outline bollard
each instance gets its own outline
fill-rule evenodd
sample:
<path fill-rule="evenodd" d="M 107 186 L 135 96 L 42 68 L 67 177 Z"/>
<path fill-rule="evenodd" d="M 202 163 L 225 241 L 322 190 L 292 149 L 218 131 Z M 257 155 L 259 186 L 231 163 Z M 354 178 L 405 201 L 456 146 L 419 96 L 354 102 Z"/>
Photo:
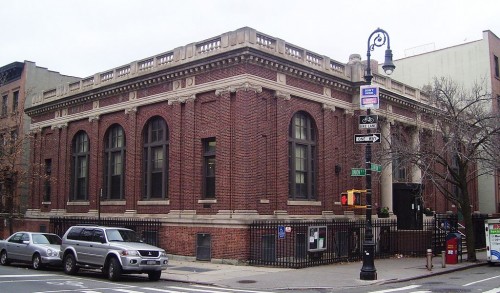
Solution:
<path fill-rule="evenodd" d="M 446 263 L 445 258 L 446 258 L 445 251 L 442 251 L 441 256 L 442 254 L 442 268 L 445 268 L 446 267 Z"/>
<path fill-rule="evenodd" d="M 426 266 L 429 271 L 431 271 L 433 266 L 432 261 L 432 249 L 427 249 L 427 261 Z"/>

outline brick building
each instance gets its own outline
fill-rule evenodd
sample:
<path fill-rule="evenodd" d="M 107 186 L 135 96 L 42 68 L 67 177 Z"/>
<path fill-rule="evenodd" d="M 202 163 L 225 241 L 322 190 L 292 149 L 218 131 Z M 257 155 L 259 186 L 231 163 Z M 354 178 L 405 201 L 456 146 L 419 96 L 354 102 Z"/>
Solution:
<path fill-rule="evenodd" d="M 29 137 L 30 117 L 24 113 L 24 109 L 31 105 L 33 96 L 41 91 L 52 88 L 62 83 L 75 81 L 79 78 L 62 75 L 57 72 L 41 67 L 30 61 L 16 62 L 0 67 L 0 194 L 0 217 L 7 219 L 0 226 L 0 237 L 8 235 L 10 229 L 4 229 L 10 217 L 22 216 L 26 210 L 29 192 L 28 186 L 29 182 L 28 176 L 29 154 Z M 17 172 L 17 179 L 12 188 L 8 188 L 12 172 Z"/>
<path fill-rule="evenodd" d="M 340 194 L 348 189 L 362 189 L 366 181 L 349 175 L 351 168 L 364 166 L 364 147 L 353 143 L 353 134 L 358 133 L 359 93 L 364 67 L 358 54 L 353 56 L 347 65 L 246 27 L 200 42 L 194 43 L 85 78 L 41 93 L 27 112 L 32 118 L 32 164 L 51 165 L 51 177 L 35 181 L 32 187 L 31 208 L 26 214 L 28 225 L 35 229 L 47 224 L 51 216 L 66 216 L 156 218 L 162 220 L 162 245 L 170 254 L 195 256 L 200 239 L 208 241 L 212 259 L 248 260 L 248 224 L 259 219 L 327 219 L 338 217 L 363 217 L 362 210 L 350 210 L 340 205 Z M 432 129 L 432 116 L 416 117 L 412 109 L 427 107 L 427 97 L 416 89 L 375 73 L 373 82 L 381 86 L 380 131 L 386 138 L 394 128 L 406 130 L 411 143 L 418 142 L 419 131 L 413 131 L 415 123 Z M 409 182 L 410 189 L 420 185 L 422 175 L 416 167 L 398 171 L 399 177 L 393 178 L 392 162 L 378 162 L 385 165 L 382 172 L 374 176 L 374 205 L 393 207 L 393 184 Z M 435 198 L 437 191 L 426 187 L 422 196 Z M 443 208 L 445 203 L 441 199 L 434 201 L 434 209 Z"/>

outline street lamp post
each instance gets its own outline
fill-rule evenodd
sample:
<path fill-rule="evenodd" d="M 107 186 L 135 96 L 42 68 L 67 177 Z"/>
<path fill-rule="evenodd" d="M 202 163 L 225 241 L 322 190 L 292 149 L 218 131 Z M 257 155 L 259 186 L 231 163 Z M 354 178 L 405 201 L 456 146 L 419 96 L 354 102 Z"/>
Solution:
<path fill-rule="evenodd" d="M 372 186 L 371 169 L 372 153 L 371 144 L 367 143 L 365 148 L 366 174 L 366 216 L 365 233 L 363 247 L 363 265 L 361 269 L 360 276 L 360 280 L 377 280 L 377 274 L 374 262 L 375 245 L 374 241 L 372 225 Z M 394 71 L 395 67 L 392 60 L 392 52 L 390 48 L 390 44 L 389 35 L 382 29 L 378 28 L 368 37 L 367 58 L 367 68 L 364 77 L 369 86 L 373 77 L 371 70 L 371 52 L 377 47 L 381 47 L 387 43 L 387 48 L 385 52 L 385 59 L 384 64 L 382 67 L 386 73 L 390 75 Z M 367 116 L 371 115 L 371 109 L 367 108 Z M 369 135 L 372 131 L 368 128 L 367 132 Z"/>

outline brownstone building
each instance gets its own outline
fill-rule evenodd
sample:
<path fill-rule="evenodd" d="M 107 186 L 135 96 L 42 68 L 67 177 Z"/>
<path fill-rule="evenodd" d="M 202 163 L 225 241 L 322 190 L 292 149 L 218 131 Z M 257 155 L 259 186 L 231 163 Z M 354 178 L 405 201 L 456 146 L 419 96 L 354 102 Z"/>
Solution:
<path fill-rule="evenodd" d="M 10 223 L 10 218 L 22 217 L 29 206 L 27 205 L 29 192 L 29 177 L 28 166 L 30 162 L 29 147 L 30 137 L 29 139 L 30 117 L 23 112 L 25 108 L 31 106 L 33 96 L 41 91 L 52 88 L 64 82 L 72 82 L 79 79 L 75 77 L 66 76 L 39 66 L 35 62 L 26 61 L 22 62 L 14 62 L 0 67 L 0 189 L 0 217 L 2 221 L 0 228 L 0 237 L 7 237 L 13 228 Z M 16 174 L 14 181 L 12 174 Z"/>
<path fill-rule="evenodd" d="M 174 255 L 196 256 L 197 237 L 209 235 L 212 259 L 247 260 L 249 251 L 248 224 L 257 219 L 330 219 L 362 216 L 362 210 L 351 211 L 340 205 L 340 194 L 348 189 L 363 189 L 364 179 L 350 176 L 350 168 L 364 166 L 364 147 L 353 144 L 353 135 L 358 132 L 359 93 L 364 67 L 359 57 L 354 54 L 347 65 L 246 27 L 141 60 L 41 93 L 27 112 L 32 118 L 31 130 L 33 134 L 31 161 L 35 164 L 51 166 L 50 179 L 34 181 L 27 218 L 28 224 L 34 229 L 47 224 L 51 216 L 66 216 L 156 218 L 162 221 L 161 246 Z M 427 97 L 418 90 L 375 73 L 373 82 L 381 87 L 380 130 L 383 137 L 391 137 L 391 128 L 405 129 L 412 144 L 420 134 L 416 125 L 432 128 L 432 116 L 416 117 L 412 110 L 428 104 Z M 374 206 L 393 207 L 393 184 L 399 182 L 420 184 L 422 176 L 415 167 L 397 171 L 397 179 L 393 175 L 392 162 L 378 162 L 385 165 L 382 172 L 374 177 Z M 435 190 L 429 188 L 424 191 L 424 198 L 436 197 Z M 444 201 L 432 201 L 434 209 L 444 208 Z"/>

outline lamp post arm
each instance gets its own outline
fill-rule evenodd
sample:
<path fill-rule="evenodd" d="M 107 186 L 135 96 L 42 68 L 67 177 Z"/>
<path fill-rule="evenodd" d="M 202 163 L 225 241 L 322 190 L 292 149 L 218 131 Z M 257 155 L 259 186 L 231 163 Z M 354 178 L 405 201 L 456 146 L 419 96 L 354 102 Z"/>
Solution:
<path fill-rule="evenodd" d="M 374 51 L 375 47 L 381 47 L 385 45 L 387 42 L 387 50 L 390 50 L 390 39 L 388 34 L 385 30 L 378 28 L 376 30 L 371 33 L 368 39 L 367 46 L 367 67 L 365 76 L 365 80 L 370 84 L 373 77 L 373 76 L 371 72 L 371 51 Z"/>

